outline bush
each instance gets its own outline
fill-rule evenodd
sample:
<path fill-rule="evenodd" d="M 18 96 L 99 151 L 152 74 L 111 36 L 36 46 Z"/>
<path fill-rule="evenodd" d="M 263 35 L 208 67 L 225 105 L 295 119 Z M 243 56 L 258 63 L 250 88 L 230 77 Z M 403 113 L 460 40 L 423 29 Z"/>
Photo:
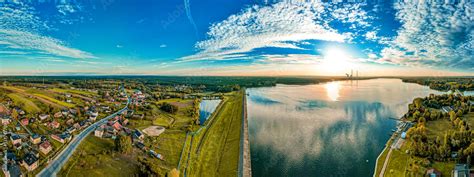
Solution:
<path fill-rule="evenodd" d="M 166 102 L 164 102 L 161 106 L 160 108 L 161 110 L 169 113 L 174 114 L 178 112 L 178 107 L 175 105 L 170 104 Z"/>

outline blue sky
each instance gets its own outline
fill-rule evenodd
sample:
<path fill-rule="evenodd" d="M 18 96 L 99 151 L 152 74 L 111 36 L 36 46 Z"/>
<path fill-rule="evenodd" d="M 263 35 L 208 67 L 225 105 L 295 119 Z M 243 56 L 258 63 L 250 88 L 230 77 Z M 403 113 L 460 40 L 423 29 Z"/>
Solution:
<path fill-rule="evenodd" d="M 122 74 L 175 75 L 343 75 L 351 70 L 358 70 L 363 75 L 474 75 L 474 6 L 472 2 L 442 3 L 420 2 L 348 3 L 320 3 L 316 2 L 244 0 L 234 1 L 210 0 L 98 0 L 55 0 L 33 0 L 29 1 L 11 0 L 0 0 L 0 75 Z"/>

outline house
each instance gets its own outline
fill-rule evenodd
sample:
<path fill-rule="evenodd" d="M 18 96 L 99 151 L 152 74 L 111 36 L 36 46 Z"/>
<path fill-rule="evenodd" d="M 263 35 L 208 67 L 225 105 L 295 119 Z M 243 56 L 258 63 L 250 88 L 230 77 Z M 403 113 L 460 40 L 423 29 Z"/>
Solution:
<path fill-rule="evenodd" d="M 32 153 L 27 153 L 24 158 L 23 157 L 22 164 L 20 164 L 28 170 L 28 171 L 32 171 L 36 169 L 38 166 L 38 158 Z"/>
<path fill-rule="evenodd" d="M 67 125 L 71 125 L 74 124 L 74 119 L 70 118 L 72 119 L 68 119 L 66 122 Z"/>
<path fill-rule="evenodd" d="M 11 117 L 9 116 L 2 116 L 1 121 L 3 126 L 4 125 L 8 125 L 11 121 Z"/>
<path fill-rule="evenodd" d="M 29 124 L 29 120 L 26 118 L 25 118 L 20 121 L 22 125 L 26 126 L 27 125 Z"/>
<path fill-rule="evenodd" d="M 72 100 L 68 99 L 65 101 L 68 103 L 72 103 Z"/>
<path fill-rule="evenodd" d="M 46 119 L 50 117 L 49 116 L 48 114 L 43 114 L 39 115 L 39 118 L 41 121 Z"/>
<path fill-rule="evenodd" d="M 51 134 L 51 138 L 61 143 L 65 143 L 67 141 L 59 135 L 57 135 L 53 134 L 52 136 Z"/>
<path fill-rule="evenodd" d="M 122 129 L 122 125 L 118 122 L 116 122 L 111 126 L 118 131 Z"/>
<path fill-rule="evenodd" d="M 143 143 L 139 142 L 135 144 L 137 145 L 136 146 L 140 149 L 144 149 L 145 145 Z"/>
<path fill-rule="evenodd" d="M 98 137 L 102 137 L 104 133 L 104 129 L 102 127 L 98 127 L 94 132 L 94 135 Z"/>
<path fill-rule="evenodd" d="M 90 121 L 96 121 L 97 116 L 92 116 L 92 114 L 89 118 Z"/>
<path fill-rule="evenodd" d="M 64 109 L 61 111 L 62 115 L 67 116 L 69 113 L 70 112 L 66 109 Z"/>
<path fill-rule="evenodd" d="M 19 131 L 21 130 L 21 126 L 20 123 L 17 123 L 15 128 L 18 132 Z"/>
<path fill-rule="evenodd" d="M 455 177 L 469 177 L 470 170 L 469 169 L 468 165 L 466 164 L 456 164 L 454 170 L 452 172 L 452 176 Z"/>
<path fill-rule="evenodd" d="M 70 141 L 72 137 L 71 134 L 67 133 L 62 133 L 60 136 L 60 138 L 64 139 L 66 141 Z"/>
<path fill-rule="evenodd" d="M 34 135 L 30 136 L 30 140 L 34 145 L 35 143 L 35 145 L 40 143 L 41 141 L 41 137 L 37 134 L 32 134 Z"/>
<path fill-rule="evenodd" d="M 77 130 L 76 129 L 74 126 L 70 126 L 72 127 L 69 127 L 66 131 L 70 133 L 72 133 Z"/>
<path fill-rule="evenodd" d="M 10 137 L 10 139 L 13 145 L 21 144 L 22 141 L 20 136 L 16 134 L 12 134 Z"/>
<path fill-rule="evenodd" d="M 47 155 L 52 149 L 51 143 L 49 141 L 45 141 L 39 145 L 39 149 L 43 154 Z"/>
<path fill-rule="evenodd" d="M 442 109 L 442 110 L 444 113 L 448 113 L 453 110 L 451 107 L 447 106 L 443 106 Z"/>
<path fill-rule="evenodd" d="M 152 150 L 149 151 L 150 155 L 152 155 L 154 157 L 159 158 L 157 159 L 163 160 L 163 156 L 162 155 L 157 153 Z"/>
<path fill-rule="evenodd" d="M 143 140 L 144 138 L 144 134 L 139 130 L 135 130 L 132 135 L 132 136 L 134 139 L 138 139 Z"/>
<path fill-rule="evenodd" d="M 69 112 L 74 115 L 77 115 L 78 114 L 78 110 L 74 109 L 69 109 Z"/>
<path fill-rule="evenodd" d="M 427 170 L 425 176 L 426 177 L 441 177 L 441 172 L 433 168 L 431 168 Z"/>
<path fill-rule="evenodd" d="M 62 117 L 62 113 L 60 112 L 58 112 L 54 114 L 54 118 L 58 118 Z"/>
<path fill-rule="evenodd" d="M 50 127 L 55 128 L 56 129 L 60 127 L 60 123 L 55 120 L 50 123 Z"/>
<path fill-rule="evenodd" d="M 91 116 L 93 116 L 97 117 L 99 113 L 97 112 L 99 111 L 94 111 L 96 110 L 92 111 L 91 112 Z"/>

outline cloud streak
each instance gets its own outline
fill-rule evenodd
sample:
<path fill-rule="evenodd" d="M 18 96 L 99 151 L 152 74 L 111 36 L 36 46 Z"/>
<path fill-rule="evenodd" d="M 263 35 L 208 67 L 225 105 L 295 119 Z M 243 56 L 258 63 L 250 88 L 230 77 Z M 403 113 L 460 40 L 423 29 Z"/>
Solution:
<path fill-rule="evenodd" d="M 342 23 L 355 23 L 363 25 L 369 25 L 364 21 L 366 18 L 364 12 L 360 10 L 358 6 L 343 6 L 339 9 L 322 3 L 301 3 L 281 2 L 268 6 L 255 6 L 248 8 L 237 14 L 229 16 L 226 20 L 212 25 L 209 30 L 207 40 L 197 42 L 196 47 L 199 51 L 195 54 L 181 58 L 181 60 L 189 61 L 196 60 L 211 60 L 238 59 L 238 57 L 228 57 L 234 55 L 245 54 L 261 48 L 281 48 L 302 50 L 298 45 L 308 40 L 314 40 L 340 42 L 344 42 L 350 40 L 350 33 L 340 33 L 334 28 L 329 25 L 332 20 L 336 20 Z"/>
<path fill-rule="evenodd" d="M 61 57 L 80 59 L 95 58 L 92 54 L 74 48 L 68 47 L 63 41 L 41 34 L 44 32 L 50 31 L 51 27 L 49 26 L 37 16 L 35 14 L 34 9 L 23 4 L 19 3 L 0 7 L 0 49 L 12 53 L 10 54 L 16 53 L 22 56 L 26 55 L 49 55 Z"/>
<path fill-rule="evenodd" d="M 381 53 L 382 59 L 378 62 L 385 62 L 403 65 L 416 66 L 443 67 L 466 69 L 474 70 L 474 4 L 462 1 L 459 3 L 439 3 L 425 2 L 421 3 L 415 2 L 400 2 L 393 5 L 397 11 L 396 17 L 402 24 L 401 28 L 397 31 L 397 35 L 388 47 L 384 48 Z"/>

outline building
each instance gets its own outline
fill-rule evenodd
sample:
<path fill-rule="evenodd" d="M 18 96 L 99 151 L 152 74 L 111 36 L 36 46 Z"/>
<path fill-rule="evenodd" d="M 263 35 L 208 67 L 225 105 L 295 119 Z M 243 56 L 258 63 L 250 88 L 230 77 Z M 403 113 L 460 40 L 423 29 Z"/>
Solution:
<path fill-rule="evenodd" d="M 470 171 L 468 165 L 466 164 L 456 164 L 454 170 L 452 172 L 452 176 L 455 177 L 469 177 L 470 175 L 469 176 Z"/>
<path fill-rule="evenodd" d="M 56 129 L 60 127 L 60 123 L 55 120 L 51 122 L 50 125 L 51 127 Z"/>
<path fill-rule="evenodd" d="M 111 126 L 118 131 L 120 131 L 122 129 L 122 125 L 118 122 L 116 122 Z"/>
<path fill-rule="evenodd" d="M 21 124 L 25 126 L 29 124 L 29 120 L 26 118 L 25 118 L 21 120 Z"/>
<path fill-rule="evenodd" d="M 39 118 L 41 121 L 46 119 L 49 118 L 49 115 L 45 114 L 41 114 L 40 116 L 39 114 Z"/>
<path fill-rule="evenodd" d="M 137 139 L 142 140 L 144 139 L 144 134 L 139 130 L 135 130 L 132 135 L 133 139 Z"/>
<path fill-rule="evenodd" d="M 30 139 L 33 144 L 39 144 L 41 141 L 41 137 L 39 135 L 35 134 L 34 133 L 31 137 L 30 135 Z"/>
<path fill-rule="evenodd" d="M 441 175 L 441 172 L 433 168 L 429 169 L 426 171 L 425 177 L 441 177 L 442 173 Z"/>
<path fill-rule="evenodd" d="M 23 157 L 22 164 L 20 164 L 28 170 L 28 171 L 32 171 L 36 169 L 38 166 L 38 158 L 32 153 L 27 153 L 24 158 Z"/>
<path fill-rule="evenodd" d="M 11 117 L 9 116 L 2 116 L 1 121 L 2 125 L 8 125 L 11 121 Z"/>
<path fill-rule="evenodd" d="M 10 137 L 10 139 L 13 145 L 21 144 L 22 142 L 21 138 L 20 136 L 16 134 L 12 134 Z"/>
<path fill-rule="evenodd" d="M 94 121 L 96 121 L 97 117 L 98 116 L 92 116 L 92 114 L 89 118 L 89 120 L 93 122 Z"/>
<path fill-rule="evenodd" d="M 51 135 L 51 138 L 59 142 L 64 143 L 70 140 L 71 139 L 71 135 L 68 133 L 63 133 L 59 135 Z"/>
<path fill-rule="evenodd" d="M 52 149 L 52 147 L 49 141 L 45 141 L 39 145 L 39 149 L 43 154 L 47 155 Z"/>
<path fill-rule="evenodd" d="M 55 116 L 53 117 L 58 118 L 62 117 L 62 113 L 60 112 L 58 112 L 53 115 Z"/>
<path fill-rule="evenodd" d="M 103 137 L 104 131 L 105 130 L 101 127 L 99 127 L 94 131 L 94 135 L 98 137 Z"/>

